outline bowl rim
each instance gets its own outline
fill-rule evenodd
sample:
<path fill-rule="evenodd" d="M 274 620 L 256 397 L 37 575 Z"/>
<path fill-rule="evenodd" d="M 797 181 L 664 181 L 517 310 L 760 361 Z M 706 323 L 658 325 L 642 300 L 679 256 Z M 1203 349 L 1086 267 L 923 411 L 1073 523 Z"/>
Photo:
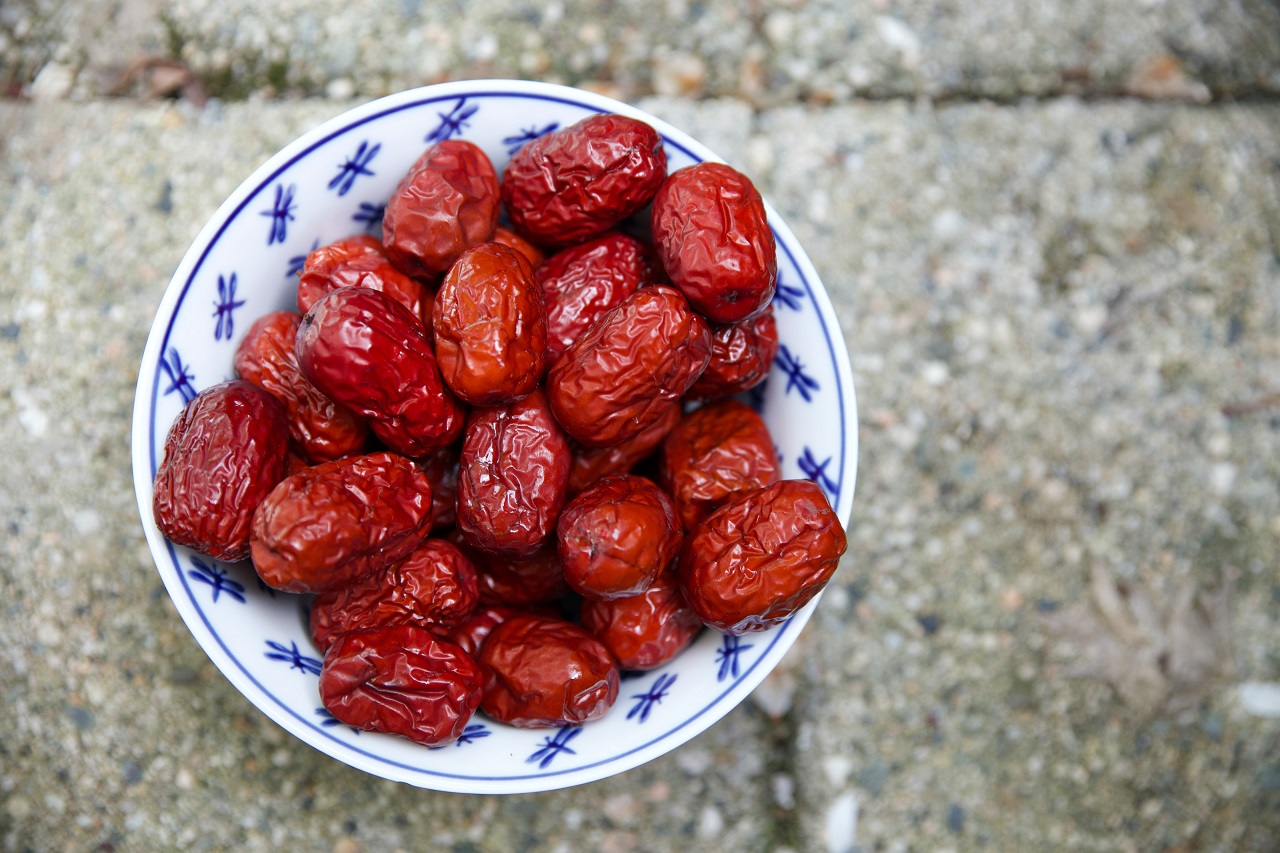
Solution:
<path fill-rule="evenodd" d="M 378 98 L 337 114 L 305 132 L 263 162 L 223 201 L 194 238 L 166 287 L 151 324 L 143 353 L 134 400 L 131 448 L 135 492 L 149 550 L 168 593 L 185 625 L 217 668 L 251 704 L 303 742 L 341 762 L 382 778 L 444 791 L 493 794 L 535 792 L 567 787 L 616 775 L 673 750 L 710 727 L 737 706 L 774 669 L 808 621 L 822 596 L 817 596 L 775 631 L 770 644 L 743 675 L 695 715 L 630 751 L 582 766 L 512 777 L 472 778 L 408 767 L 364 752 L 332 737 L 316 738 L 316 728 L 264 688 L 225 647 L 205 615 L 194 605 L 183 579 L 161 569 L 161 556 L 167 554 L 176 563 L 176 550 L 155 525 L 151 504 L 155 459 L 155 404 L 160 380 L 159 357 L 168 342 L 177 311 L 203 262 L 223 232 L 247 203 L 294 163 L 334 137 L 389 113 L 461 97 L 510 96 L 555 101 L 595 110 L 628 115 L 651 124 L 665 140 L 695 160 L 724 162 L 719 156 L 685 132 L 644 110 L 596 93 L 557 84 L 517 80 L 468 80 L 418 87 Z M 817 310 L 836 372 L 842 464 L 835 512 L 847 530 L 851 516 L 858 462 L 858 419 L 852 370 L 841 324 L 814 266 L 792 232 L 766 199 L 766 210 L 779 247 L 797 269 Z"/>

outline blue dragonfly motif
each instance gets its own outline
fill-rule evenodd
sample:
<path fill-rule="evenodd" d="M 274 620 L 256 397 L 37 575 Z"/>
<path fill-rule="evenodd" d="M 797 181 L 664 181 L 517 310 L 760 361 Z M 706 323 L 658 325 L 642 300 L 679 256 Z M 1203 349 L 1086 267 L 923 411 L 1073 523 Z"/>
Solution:
<path fill-rule="evenodd" d="M 162 394 L 166 396 L 176 391 L 182 397 L 184 404 L 188 403 L 197 396 L 197 392 L 193 384 L 194 376 L 187 365 L 183 363 L 179 353 L 175 347 L 170 347 L 165 356 L 161 360 L 161 366 L 171 382 Z"/>
<path fill-rule="evenodd" d="M 802 306 L 802 300 L 805 294 L 803 289 L 785 284 L 780 274 L 776 281 L 775 292 L 772 301 L 775 305 L 779 305 L 795 311 L 800 311 Z"/>
<path fill-rule="evenodd" d="M 320 241 L 317 236 L 308 252 L 289 258 L 288 267 L 285 274 L 286 278 L 292 279 L 298 277 L 304 269 L 307 257 L 312 252 L 316 251 L 320 245 Z"/>
<path fill-rule="evenodd" d="M 508 155 L 513 154 L 528 142 L 555 131 L 559 126 L 558 122 L 552 122 L 541 128 L 536 127 L 524 128 L 517 134 L 503 138 L 503 142 L 508 148 Z"/>
<path fill-rule="evenodd" d="M 793 389 L 797 390 L 806 402 L 811 402 L 815 391 L 820 389 L 820 384 L 805 372 L 805 365 L 795 356 L 789 350 L 786 345 L 780 345 L 774 364 L 787 376 L 787 383 L 783 393 L 788 393 Z"/>
<path fill-rule="evenodd" d="M 487 729 L 483 724 L 475 723 L 466 726 L 458 738 L 453 744 L 455 746 L 461 746 L 472 742 L 478 739 L 490 736 L 493 733 Z M 446 748 L 447 744 L 443 745 L 429 746 L 428 749 L 436 750 Z"/>
<path fill-rule="evenodd" d="M 717 679 L 718 683 L 729 677 L 736 678 L 740 675 L 739 664 L 739 656 L 746 651 L 753 648 L 753 644 L 743 644 L 740 637 L 724 635 L 721 647 L 717 650 L 716 661 L 719 665 Z"/>
<path fill-rule="evenodd" d="M 350 156 L 340 164 L 338 174 L 328 183 L 328 189 L 336 189 L 339 196 L 344 196 L 352 187 L 356 179 L 361 175 L 372 176 L 376 174 L 367 167 L 380 150 L 380 143 L 376 143 L 371 147 L 366 139 L 360 143 L 354 155 Z"/>
<path fill-rule="evenodd" d="M 460 97 L 448 112 L 441 112 L 437 113 L 441 120 L 438 126 L 425 137 L 425 142 L 431 144 L 452 138 L 460 134 L 464 128 L 469 126 L 469 120 L 479 109 L 479 105 L 467 105 L 467 97 Z"/>
<path fill-rule="evenodd" d="M 218 299 L 214 301 L 214 311 L 212 315 L 215 319 L 214 340 L 230 340 L 234 333 L 233 312 L 246 303 L 242 300 L 236 300 L 237 282 L 237 274 L 233 271 L 228 279 L 220 274 L 217 279 Z"/>
<path fill-rule="evenodd" d="M 228 572 L 215 563 L 207 563 L 193 556 L 192 563 L 196 568 L 188 571 L 189 576 L 193 579 L 209 585 L 212 589 L 212 602 L 217 603 L 220 596 L 224 593 L 229 597 L 242 603 L 247 603 L 244 595 L 245 587 L 237 581 L 231 578 Z"/>
<path fill-rule="evenodd" d="M 377 204 L 370 202 L 361 202 L 357 211 L 351 218 L 355 221 L 360 223 L 368 230 L 381 226 L 387 204 Z"/>
<path fill-rule="evenodd" d="M 342 725 L 341 721 L 336 718 L 326 709 L 322 707 L 316 707 L 315 712 L 321 719 L 320 725 L 323 727 L 332 727 Z M 347 726 L 356 735 L 361 734 L 361 730 L 355 727 Z"/>
<path fill-rule="evenodd" d="M 797 460 L 797 464 L 805 476 L 819 484 L 834 502 L 837 498 L 839 489 L 838 485 L 826 472 L 826 468 L 832 461 L 832 457 L 828 457 L 820 462 L 817 461 L 810 448 L 806 445 L 801 456 Z"/>
<path fill-rule="evenodd" d="M 553 737 L 546 737 L 538 750 L 525 760 L 527 764 L 537 762 L 540 769 L 546 769 L 560 753 L 576 754 L 576 751 L 568 747 L 568 743 L 582 733 L 582 728 L 560 728 Z"/>
<path fill-rule="evenodd" d="M 266 644 L 272 651 L 263 653 L 269 659 L 289 663 L 291 669 L 296 669 L 302 672 L 319 675 L 322 667 L 322 661 L 302 654 L 296 643 L 291 641 L 288 647 L 270 640 L 265 640 Z"/>
<path fill-rule="evenodd" d="M 282 184 L 276 184 L 275 202 L 270 209 L 260 211 L 260 215 L 272 218 L 268 241 L 268 246 L 285 242 L 287 235 L 287 224 L 295 219 L 294 212 L 296 208 L 294 197 L 296 190 L 296 184 L 290 184 L 287 188 Z"/>
<path fill-rule="evenodd" d="M 674 674 L 661 674 L 655 681 L 651 688 L 646 693 L 636 694 L 630 697 L 638 701 L 628 713 L 626 719 L 630 720 L 638 716 L 638 722 L 643 723 L 647 720 L 653 706 L 667 696 L 670 687 L 676 680 L 678 676 Z"/>

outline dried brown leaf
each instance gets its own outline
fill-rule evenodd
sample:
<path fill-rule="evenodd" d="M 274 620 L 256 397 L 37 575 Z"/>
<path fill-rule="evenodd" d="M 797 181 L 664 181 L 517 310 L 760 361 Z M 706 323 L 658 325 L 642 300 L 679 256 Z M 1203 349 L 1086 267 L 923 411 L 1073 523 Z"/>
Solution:
<path fill-rule="evenodd" d="M 1230 640 L 1229 596 L 1235 577 L 1234 571 L 1227 569 L 1218 588 L 1205 591 L 1185 586 L 1171 602 L 1161 601 L 1148 583 L 1119 581 L 1100 563 L 1091 571 L 1087 598 L 1072 607 L 1043 617 L 1055 652 L 1067 676 L 1096 678 L 1107 681 L 1126 704 L 1142 714 L 1179 711 L 1195 704 L 1235 672 Z"/>

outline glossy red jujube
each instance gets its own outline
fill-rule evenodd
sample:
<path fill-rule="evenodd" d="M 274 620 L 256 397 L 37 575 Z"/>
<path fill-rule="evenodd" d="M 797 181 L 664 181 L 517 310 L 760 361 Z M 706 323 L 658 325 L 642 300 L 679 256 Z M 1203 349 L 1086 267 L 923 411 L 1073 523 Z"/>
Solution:
<path fill-rule="evenodd" d="M 504 408 L 475 409 L 469 418 L 462 447 L 458 480 L 457 525 L 466 542 L 481 550 L 518 556 L 532 554 L 546 542 L 564 505 L 571 456 L 568 441 L 552 415 L 542 390 L 537 390 L 520 401 Z"/>
<path fill-rule="evenodd" d="M 558 551 L 567 583 L 584 598 L 606 600 L 637 595 L 647 590 L 678 554 L 683 537 L 682 527 L 671 499 L 649 480 L 638 476 L 619 474 L 601 479 L 584 490 L 565 506 L 557 525 Z"/>
<path fill-rule="evenodd" d="M 167 433 L 164 452 L 153 481 L 153 512 L 157 528 L 170 540 L 218 560 L 233 562 L 248 557 L 251 522 L 257 507 L 286 475 L 289 431 L 285 407 L 268 392 L 242 379 L 214 385 L 193 398 L 184 408 Z"/>
<path fill-rule="evenodd" d="M 770 307 L 755 316 L 736 324 L 712 326 L 712 353 L 708 366 L 689 390 L 688 395 L 691 399 L 701 400 L 715 399 L 747 391 L 767 379 L 779 346 L 774 310 Z"/>
<path fill-rule="evenodd" d="M 665 180 L 654 199 L 651 217 L 652 240 L 671 283 L 685 294 L 693 308 L 714 323 L 737 323 L 763 310 L 775 292 L 777 269 L 775 240 L 769 226 L 762 198 L 748 177 L 722 163 L 704 162 L 675 171 Z"/>
<path fill-rule="evenodd" d="M 409 555 L 428 534 L 431 526 L 431 492 L 427 477 L 407 458 L 385 452 L 343 459 L 308 468 L 282 480 L 258 506 L 253 518 L 250 545 L 255 570 L 268 586 L 285 591 L 319 593 L 348 586 Z"/>
<path fill-rule="evenodd" d="M 338 721 L 364 731 L 376 731 L 401 736 L 427 746 L 441 746 L 456 742 L 479 706 L 483 693 L 483 677 L 475 661 L 457 645 L 436 639 L 429 631 L 409 624 L 355 631 L 343 635 L 327 650 L 319 678 L 320 698 L 325 709 Z"/>
<path fill-rule="evenodd" d="M 811 600 L 827 584 L 847 546 L 845 533 L 818 484 L 808 480 L 784 480 L 770 486 L 738 495 L 700 523 L 685 540 L 679 563 L 680 586 L 686 601 L 704 623 L 726 634 L 735 635 L 768 629 L 780 623 Z"/>
<path fill-rule="evenodd" d="M 302 315 L 292 311 L 277 311 L 263 316 L 253 323 L 237 347 L 234 363 L 237 375 L 269 392 L 284 405 L 288 420 L 290 437 L 311 462 L 323 462 L 359 453 L 369 438 L 369 427 L 351 411 L 329 399 L 305 378 L 298 365 L 295 349 L 296 337 Z"/>
<path fill-rule="evenodd" d="M 619 115 L 593 115 L 567 127 L 532 140 L 515 152 L 504 170 L 501 187 L 503 203 L 514 228 L 523 236 L 543 246 L 563 246 L 578 242 L 609 229 L 650 202 L 667 172 L 666 155 L 658 132 L 642 121 Z"/>
<path fill-rule="evenodd" d="M 390 261 L 381 242 L 371 235 L 354 235 L 320 247 L 308 254 L 300 274 L 296 301 L 299 311 L 305 314 L 315 303 L 332 291 L 344 287 L 362 286 L 384 292 L 403 305 L 429 329 L 431 322 L 433 292 L 429 287 L 399 271 Z"/>
<path fill-rule="evenodd" d="M 444 384 L 430 343 L 420 323 L 399 303 L 380 291 L 360 287 L 335 290 L 315 304 L 304 316 L 296 340 L 296 352 L 300 368 L 309 381 L 329 397 L 367 420 L 372 431 L 388 448 L 414 458 L 452 443 L 461 432 L 465 416 L 462 406 Z"/>
<path fill-rule="evenodd" d="M 565 579 L 555 542 L 550 540 L 528 556 L 512 556 L 478 551 L 473 554 L 477 569 L 481 603 L 496 604 L 525 607 L 551 604 L 571 592 Z"/>
<path fill-rule="evenodd" d="M 467 248 L 490 239 L 497 225 L 500 200 L 497 174 L 487 156 L 478 146 L 465 140 L 451 139 L 435 143 L 422 154 L 393 193 L 387 204 L 382 222 L 385 249 L 393 264 L 407 275 L 430 279 L 443 275 Z"/>
<path fill-rule="evenodd" d="M 656 285 L 642 288 L 604 315 L 555 362 L 546 379 L 547 396 L 557 421 L 571 437 L 585 446 L 607 446 L 619 444 L 646 430 L 676 404 L 705 368 L 710 356 L 710 331 L 704 320 L 690 310 L 684 297 L 671 287 Z"/>
<path fill-rule="evenodd" d="M 617 232 L 609 232 L 586 242 L 569 247 L 551 256 L 537 269 L 535 276 L 545 298 L 547 318 L 547 362 L 552 363 L 597 320 L 645 284 L 655 283 L 664 279 L 655 254 L 650 247 L 627 235 Z"/>
<path fill-rule="evenodd" d="M 602 477 L 616 473 L 626 473 L 656 450 L 666 436 L 682 418 L 681 406 L 673 406 L 666 409 L 656 422 L 635 436 L 617 445 L 599 448 L 575 447 L 570 472 L 568 493 L 571 498 Z"/>
<path fill-rule="evenodd" d="M 522 614 L 508 619 L 492 630 L 480 651 L 478 661 L 484 676 L 484 694 L 480 708 L 493 719 L 521 728 L 579 725 L 603 717 L 616 701 L 619 685 L 619 671 L 607 649 L 583 628 L 565 621 Z"/>
<path fill-rule="evenodd" d="M 673 659 L 689 646 L 704 626 L 701 620 L 685 601 L 673 568 L 660 574 L 648 590 L 636 596 L 606 600 L 584 600 L 581 610 L 582 625 L 606 646 L 622 670 L 648 670 L 662 665 Z"/>
<path fill-rule="evenodd" d="M 540 248 L 505 226 L 499 225 L 491 238 L 493 242 L 497 242 L 516 250 L 528 260 L 532 269 L 536 270 L 546 260 L 546 255 Z"/>
<path fill-rule="evenodd" d="M 547 618 L 559 618 L 548 607 L 535 612 L 528 609 L 505 605 L 481 604 L 464 623 L 451 631 L 446 638 L 450 642 L 456 644 L 473 657 L 478 657 L 480 650 L 489 635 L 495 627 L 510 618 L 520 615 L 537 615 Z"/>
<path fill-rule="evenodd" d="M 704 405 L 686 416 L 664 439 L 659 456 L 659 482 L 673 500 L 686 531 L 690 530 L 734 493 L 755 489 L 775 483 L 780 478 L 781 468 L 771 435 L 762 417 L 749 407 L 737 400 L 725 399 Z"/>
<path fill-rule="evenodd" d="M 515 250 L 495 242 L 485 242 L 467 249 L 450 269 L 436 296 L 433 318 L 436 359 L 445 382 L 461 400 L 475 406 L 496 406 L 511 403 L 529 394 L 541 381 L 547 341 L 546 305 L 541 290 L 530 275 L 528 261 Z"/>
<path fill-rule="evenodd" d="M 479 602 L 476 568 L 468 556 L 447 540 L 427 538 L 403 559 L 351 585 L 318 595 L 311 604 L 310 631 L 317 648 L 325 651 L 339 635 L 352 630 L 408 624 L 424 628 L 441 638 L 468 619 Z"/>

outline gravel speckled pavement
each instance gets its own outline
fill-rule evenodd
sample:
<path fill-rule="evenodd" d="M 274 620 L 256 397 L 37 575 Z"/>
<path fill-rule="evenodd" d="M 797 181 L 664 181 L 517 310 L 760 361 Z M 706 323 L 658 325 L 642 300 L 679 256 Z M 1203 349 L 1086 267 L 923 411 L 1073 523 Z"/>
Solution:
<path fill-rule="evenodd" d="M 256 3 L 16 1 L 0 7 L 0 73 L 13 97 L 0 101 L 0 511 L 0 850 L 613 851 L 1280 850 L 1280 11 L 1265 0 L 1010 4 L 760 2 L 749 15 L 730 2 L 634 4 L 403 4 L 379 16 L 359 4 L 289 0 L 269 19 Z M 554 793 L 500 798 L 439 794 L 375 779 L 304 747 L 257 711 L 210 664 L 170 605 L 142 538 L 130 475 L 129 428 L 137 365 L 156 304 L 183 251 L 223 198 L 264 159 L 298 134 L 366 97 L 428 81 L 493 73 L 569 82 L 622 96 L 687 130 L 751 175 L 790 223 L 824 279 L 846 333 L 860 400 L 862 459 L 848 555 L 796 649 L 744 706 L 676 752 L 611 780 Z"/>

